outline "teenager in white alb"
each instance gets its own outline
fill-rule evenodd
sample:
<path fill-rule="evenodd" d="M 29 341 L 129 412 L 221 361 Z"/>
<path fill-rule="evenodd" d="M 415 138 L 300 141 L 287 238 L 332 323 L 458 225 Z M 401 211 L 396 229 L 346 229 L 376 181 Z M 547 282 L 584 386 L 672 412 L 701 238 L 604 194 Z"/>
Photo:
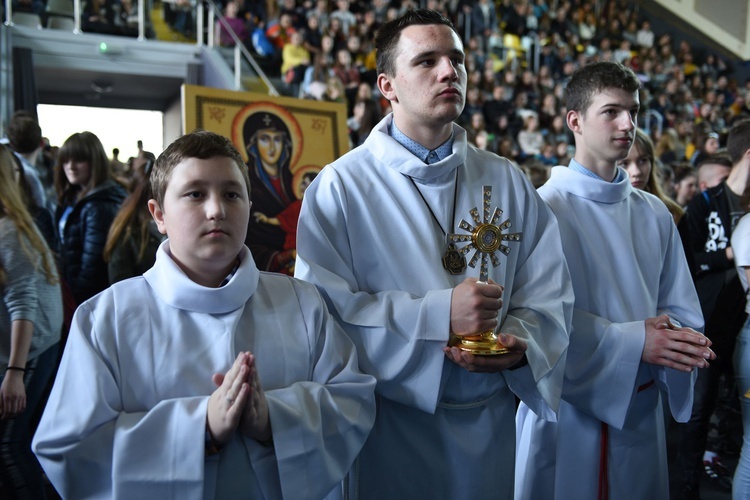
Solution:
<path fill-rule="evenodd" d="M 668 499 L 668 480 L 663 401 L 676 420 L 685 421 L 690 415 L 695 368 L 705 367 L 714 356 L 708 339 L 697 331 L 703 326 L 700 308 L 674 221 L 662 200 L 631 185 L 627 173 L 615 164 L 626 157 L 633 143 L 639 103 L 639 81 L 632 71 L 616 63 L 604 62 L 581 67 L 567 85 L 567 122 L 575 137 L 576 153 L 569 167 L 553 167 L 550 180 L 538 190 L 557 217 L 575 294 L 575 306 L 558 422 L 547 422 L 522 402 L 517 417 L 516 499 Z"/>

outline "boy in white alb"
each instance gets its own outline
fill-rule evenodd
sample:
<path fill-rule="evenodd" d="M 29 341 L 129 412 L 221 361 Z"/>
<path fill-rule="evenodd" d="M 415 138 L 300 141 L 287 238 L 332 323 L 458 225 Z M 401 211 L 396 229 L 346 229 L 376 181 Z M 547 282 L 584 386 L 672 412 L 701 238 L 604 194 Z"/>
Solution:
<path fill-rule="evenodd" d="M 576 153 L 569 167 L 554 167 L 549 181 L 538 191 L 558 218 L 564 251 L 574 286 L 575 306 L 558 422 L 544 421 L 522 403 L 517 416 L 516 499 L 667 499 L 668 481 L 662 398 L 677 421 L 685 421 L 690 415 L 695 368 L 705 367 L 714 356 L 708 339 L 696 330 L 703 327 L 701 311 L 676 228 L 666 206 L 656 197 L 632 187 L 626 172 L 615 165 L 627 156 L 634 140 L 640 82 L 632 71 L 616 63 L 602 62 L 581 67 L 567 84 L 568 125 L 575 135 Z"/>
<path fill-rule="evenodd" d="M 374 420 L 374 378 L 359 372 L 354 346 L 327 313 L 324 302 L 313 286 L 283 275 L 259 272 L 244 242 L 249 215 L 249 183 L 246 167 L 230 141 L 213 133 L 198 131 L 177 139 L 158 159 L 150 178 L 154 195 L 148 206 L 161 232 L 169 236 L 159 249 L 155 266 L 143 276 L 120 282 L 78 307 L 59 372 L 32 446 L 51 481 L 63 498 L 321 498 L 336 490 L 361 448 Z"/>

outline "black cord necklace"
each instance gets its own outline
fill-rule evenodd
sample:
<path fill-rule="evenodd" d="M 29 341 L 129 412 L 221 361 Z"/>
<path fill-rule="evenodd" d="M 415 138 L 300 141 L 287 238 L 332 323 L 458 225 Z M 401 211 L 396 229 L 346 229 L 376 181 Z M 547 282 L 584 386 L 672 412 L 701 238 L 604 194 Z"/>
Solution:
<path fill-rule="evenodd" d="M 463 273 L 466 268 L 466 262 L 465 258 L 456 248 L 454 244 L 448 242 L 448 231 L 444 229 L 439 220 L 430 206 L 425 197 L 412 177 L 408 176 L 427 208 L 434 221 L 438 226 L 443 234 L 446 242 L 447 248 L 442 259 L 444 268 L 450 273 L 455 275 Z M 458 166 L 455 173 L 453 205 L 451 223 L 455 222 L 457 201 L 458 183 Z"/>

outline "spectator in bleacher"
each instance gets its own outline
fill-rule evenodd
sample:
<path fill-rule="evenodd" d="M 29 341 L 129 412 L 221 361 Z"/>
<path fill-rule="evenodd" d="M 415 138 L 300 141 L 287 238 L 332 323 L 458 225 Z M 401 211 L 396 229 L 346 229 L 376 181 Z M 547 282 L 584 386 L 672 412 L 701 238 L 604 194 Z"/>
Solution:
<path fill-rule="evenodd" d="M 12 0 L 12 12 L 27 12 L 36 14 L 40 16 L 40 20 L 43 20 L 45 15 L 46 3 L 42 0 Z"/>
<path fill-rule="evenodd" d="M 351 30 L 357 24 L 357 20 L 354 14 L 349 10 L 350 4 L 348 0 L 336 0 L 336 10 L 330 13 L 330 19 L 332 20 L 337 19 L 341 24 L 341 30 L 345 38 L 348 37 Z"/>
<path fill-rule="evenodd" d="M 467 88 L 464 108 L 457 120 L 460 125 L 465 126 L 470 123 L 472 115 L 477 112 L 482 112 L 484 103 L 481 92 L 477 86 Z"/>
<path fill-rule="evenodd" d="M 336 75 L 330 75 L 327 80 L 326 88 L 322 100 L 329 102 L 334 102 L 346 104 L 348 110 L 348 101 L 343 83 L 341 81 Z"/>
<path fill-rule="evenodd" d="M 87 32 L 117 35 L 118 31 L 114 24 L 114 20 L 115 14 L 112 0 L 91 0 L 84 3 L 81 16 L 81 27 L 82 31 Z"/>
<path fill-rule="evenodd" d="M 280 55 L 283 48 L 290 41 L 292 33 L 297 32 L 293 25 L 291 16 L 287 13 L 284 13 L 279 16 L 277 23 L 272 21 L 266 30 L 266 36 Z"/>
<path fill-rule="evenodd" d="M 310 52 L 302 45 L 302 35 L 298 31 L 291 34 L 290 41 L 284 47 L 282 51 L 282 58 L 281 73 L 288 88 L 288 95 L 296 97 L 299 92 L 299 86 L 303 80 L 305 72 L 311 62 L 311 57 Z"/>
<path fill-rule="evenodd" d="M 524 120 L 524 124 L 522 130 L 518 132 L 517 141 L 522 153 L 522 157 L 533 157 L 539 155 L 544 144 L 544 138 L 538 127 L 538 116 L 535 114 L 529 114 Z"/>
<path fill-rule="evenodd" d="M 546 141 L 555 144 L 572 145 L 574 142 L 571 131 L 567 126 L 565 121 L 564 114 L 558 114 L 553 118 L 551 126 L 542 130 L 544 136 Z"/>
<path fill-rule="evenodd" d="M 696 127 L 696 130 L 694 142 L 697 147 L 688 161 L 694 166 L 696 166 L 710 156 L 716 153 L 720 147 L 719 134 L 715 132 L 708 127 Z"/>
<path fill-rule="evenodd" d="M 483 113 L 478 111 L 471 114 L 469 121 L 464 128 L 465 128 L 467 136 L 467 141 L 472 144 L 476 145 L 476 138 L 480 131 L 486 131 L 486 126 L 484 118 Z"/>
<path fill-rule="evenodd" d="M 550 92 L 545 94 L 542 98 L 541 105 L 538 110 L 539 114 L 539 125 L 541 130 L 551 129 L 554 118 L 561 114 L 556 96 Z"/>
<path fill-rule="evenodd" d="M 327 88 L 328 79 L 333 73 L 330 65 L 326 57 L 322 53 L 313 57 L 313 64 L 306 69 L 300 91 L 303 98 L 322 100 Z"/>
<path fill-rule="evenodd" d="M 341 49 L 346 47 L 347 38 L 343 31 L 341 20 L 337 18 L 330 18 L 327 30 L 324 32 L 333 39 L 333 53 L 335 54 Z"/>
<path fill-rule="evenodd" d="M 387 19 L 387 14 L 390 7 L 390 0 L 371 0 L 371 10 L 374 14 L 376 22 L 380 24 L 384 23 Z"/>
<path fill-rule="evenodd" d="M 352 65 L 357 68 L 361 72 L 364 67 L 365 57 L 367 55 L 362 52 L 361 38 L 352 30 L 347 40 L 346 48 L 349 52 L 351 57 Z"/>
<path fill-rule="evenodd" d="M 674 173 L 674 183 L 675 201 L 681 208 L 685 209 L 688 204 L 698 191 L 698 176 L 696 168 L 690 164 L 680 163 L 675 165 L 673 169 Z"/>
<path fill-rule="evenodd" d="M 369 46 L 373 44 L 376 32 L 380 25 L 377 21 L 375 14 L 372 10 L 369 10 L 364 13 L 362 22 L 358 24 L 359 27 L 358 34 L 362 39 L 363 45 Z"/>
<path fill-rule="evenodd" d="M 309 51 L 311 55 L 316 55 L 320 53 L 322 49 L 322 43 L 323 33 L 320 25 L 320 21 L 318 15 L 308 15 L 306 28 L 302 31 L 303 37 L 303 46 Z"/>
<path fill-rule="evenodd" d="M 172 28 L 190 39 L 194 36 L 195 26 L 195 16 L 194 18 L 195 4 L 196 0 L 177 0 L 172 4 L 173 20 Z"/>
<path fill-rule="evenodd" d="M 499 24 L 494 3 L 487 0 L 478 0 L 474 5 L 471 12 L 471 32 L 472 36 L 478 36 L 486 41 L 495 30 L 499 29 Z M 515 32 L 508 26 L 506 20 L 506 29 L 510 32 Z"/>
<path fill-rule="evenodd" d="M 489 133 L 494 133 L 496 132 L 495 128 L 497 124 L 497 119 L 502 115 L 506 115 L 510 110 L 510 103 L 505 96 L 505 88 L 501 85 L 496 85 L 490 98 L 485 100 L 483 104 L 482 109 Z"/>
<path fill-rule="evenodd" d="M 661 163 L 667 165 L 679 160 L 677 152 L 677 133 L 672 127 L 664 129 L 655 146 L 655 154 Z"/>
<path fill-rule="evenodd" d="M 653 31 L 651 31 L 651 24 L 648 20 L 644 20 L 641 24 L 641 28 L 636 35 L 636 39 L 639 46 L 644 47 L 650 48 L 654 46 L 654 40 L 655 36 Z"/>
<path fill-rule="evenodd" d="M 351 104 L 347 114 L 350 116 L 353 110 L 353 106 L 360 80 L 360 69 L 352 63 L 352 58 L 350 53 L 345 47 L 336 52 L 336 60 L 333 66 L 333 71 L 344 86 L 347 100 Z"/>
<path fill-rule="evenodd" d="M 318 18 L 319 25 L 319 29 L 323 32 L 328 28 L 329 21 L 328 0 L 316 0 L 315 5 L 307 10 L 306 15 L 308 18 L 313 16 Z"/>
<path fill-rule="evenodd" d="M 299 31 L 305 28 L 306 24 L 306 11 L 302 8 L 297 6 L 296 0 L 282 0 L 278 16 L 286 14 L 290 17 L 291 23 L 295 30 Z"/>
<path fill-rule="evenodd" d="M 622 39 L 620 42 L 617 49 L 613 53 L 614 60 L 619 63 L 627 65 L 632 57 L 631 46 L 630 41 Z"/>
<path fill-rule="evenodd" d="M 137 37 L 139 33 L 139 13 L 137 0 L 115 0 L 114 11 L 115 9 L 114 24 L 120 35 L 133 37 Z M 147 10 L 144 20 L 144 30 L 146 38 L 154 38 L 154 33 L 150 18 L 149 12 Z"/>
<path fill-rule="evenodd" d="M 238 5 L 234 0 L 230 0 L 226 5 L 224 9 L 224 16 L 226 24 L 217 20 L 216 23 L 216 32 L 218 36 L 219 45 L 226 47 L 235 47 L 235 42 L 230 32 L 231 30 L 244 45 L 248 40 L 248 33 L 244 19 L 238 17 Z"/>

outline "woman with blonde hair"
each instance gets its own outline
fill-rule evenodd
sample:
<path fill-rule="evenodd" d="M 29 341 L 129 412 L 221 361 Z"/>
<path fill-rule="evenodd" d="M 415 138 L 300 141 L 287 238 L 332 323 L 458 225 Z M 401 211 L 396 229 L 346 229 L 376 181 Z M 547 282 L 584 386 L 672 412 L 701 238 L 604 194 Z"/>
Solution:
<path fill-rule="evenodd" d="M 659 198 L 666 206 L 673 218 L 676 225 L 685 250 L 685 254 L 691 273 L 695 273 L 695 265 L 692 252 L 688 250 L 690 246 L 686 212 L 673 200 L 664 193 L 658 168 L 655 157 L 655 148 L 651 139 L 642 129 L 636 129 L 635 139 L 628 156 L 616 164 L 626 171 L 634 188 L 643 190 Z"/>
<path fill-rule="evenodd" d="M 59 235 L 59 244 L 63 277 L 70 288 L 75 299 L 79 304 L 108 287 L 109 283 L 106 264 L 103 258 L 103 252 L 109 229 L 119 208 L 126 196 L 125 190 L 112 178 L 106 153 L 98 137 L 89 131 L 71 135 L 60 148 L 55 169 L 55 185 L 58 196 L 58 205 L 55 220 Z"/>
<path fill-rule="evenodd" d="M 679 223 L 685 212 L 676 202 L 664 194 L 658 169 L 656 165 L 654 144 L 649 136 L 640 129 L 637 129 L 633 145 L 627 158 L 617 163 L 628 173 L 632 186 L 650 193 L 656 196 L 666 205 L 673 217 L 676 224 Z"/>
<path fill-rule="evenodd" d="M 41 469 L 31 451 L 31 433 L 30 422 L 41 399 L 56 362 L 63 318 L 62 300 L 57 272 L 53 255 L 30 215 L 19 189 L 16 164 L 7 148 L 0 145 L 0 292 L 2 296 L 0 303 L 0 498 L 45 498 Z"/>

